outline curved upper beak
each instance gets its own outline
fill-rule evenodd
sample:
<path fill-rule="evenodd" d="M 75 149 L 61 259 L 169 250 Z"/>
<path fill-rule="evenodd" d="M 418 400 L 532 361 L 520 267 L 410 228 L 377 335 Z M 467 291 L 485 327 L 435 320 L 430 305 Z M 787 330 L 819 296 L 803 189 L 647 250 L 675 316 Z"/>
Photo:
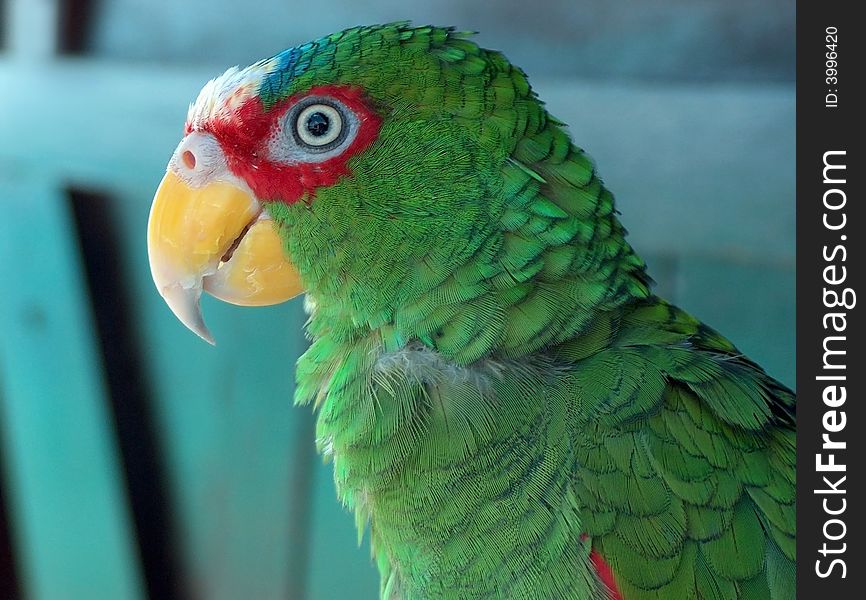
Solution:
<path fill-rule="evenodd" d="M 203 319 L 200 308 L 200 297 L 203 289 L 217 298 L 237 305 L 260 306 L 283 302 L 303 292 L 297 271 L 285 254 L 277 229 L 250 192 L 234 184 L 220 181 L 197 188 L 191 187 L 169 169 L 158 187 L 151 209 L 148 226 L 148 251 L 152 275 L 157 288 L 171 309 L 184 325 L 211 344 L 215 342 Z"/>

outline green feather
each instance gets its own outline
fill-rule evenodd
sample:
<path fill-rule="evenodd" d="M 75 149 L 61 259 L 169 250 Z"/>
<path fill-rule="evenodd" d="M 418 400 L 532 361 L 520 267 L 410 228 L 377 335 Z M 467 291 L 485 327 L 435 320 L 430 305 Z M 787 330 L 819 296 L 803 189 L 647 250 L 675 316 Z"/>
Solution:
<path fill-rule="evenodd" d="M 766 558 L 766 540 L 753 504 L 744 498 L 735 507 L 731 526 L 724 531 L 720 537 L 703 542 L 700 547 L 712 570 L 728 580 L 736 581 L 753 578 L 763 571 Z"/>

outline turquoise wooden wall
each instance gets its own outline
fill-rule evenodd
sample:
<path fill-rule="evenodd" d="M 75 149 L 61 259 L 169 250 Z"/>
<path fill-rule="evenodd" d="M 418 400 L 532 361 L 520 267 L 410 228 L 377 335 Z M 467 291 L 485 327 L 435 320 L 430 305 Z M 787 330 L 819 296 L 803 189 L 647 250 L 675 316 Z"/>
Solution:
<path fill-rule="evenodd" d="M 177 556 L 175 577 L 183 597 L 315 600 L 374 597 L 378 583 L 365 546 L 357 548 L 352 520 L 336 502 L 330 470 L 313 452 L 313 418 L 306 409 L 292 408 L 293 363 L 304 347 L 300 302 L 264 309 L 241 309 L 205 299 L 204 310 L 218 343 L 215 348 L 201 342 L 174 319 L 153 288 L 147 266 L 144 234 L 150 199 L 180 134 L 187 104 L 213 72 L 201 69 L 68 60 L 29 65 L 0 58 L 0 464 L 20 588 L 29 598 L 145 598 L 149 576 L 144 566 L 113 409 L 125 398 L 110 398 L 102 351 L 68 190 L 98 191 L 105 198 L 106 222 L 121 245 L 106 249 L 122 278 L 137 365 L 143 375 L 164 479 L 165 509 Z M 609 186 L 615 191 L 634 245 L 647 259 L 663 293 L 725 333 L 782 380 L 793 385 L 794 300 L 793 87 L 612 85 L 548 80 L 534 82 L 552 111 L 570 124 L 575 138 L 594 155 Z"/>

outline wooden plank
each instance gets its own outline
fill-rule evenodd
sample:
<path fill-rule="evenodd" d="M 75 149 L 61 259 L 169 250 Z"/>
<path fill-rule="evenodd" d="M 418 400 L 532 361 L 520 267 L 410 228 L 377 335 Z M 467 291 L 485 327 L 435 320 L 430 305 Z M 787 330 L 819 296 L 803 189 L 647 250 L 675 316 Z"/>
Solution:
<path fill-rule="evenodd" d="M 66 198 L 49 182 L 33 180 L 12 180 L 0 177 L 0 199 L 3 214 L 0 224 L 0 401 L 5 479 L 25 591 L 33 598 L 103 598 L 135 599 L 143 596 L 131 523 L 126 508 L 125 494 L 93 330 Z"/>
<path fill-rule="evenodd" d="M 57 52 L 58 44 L 59 10 L 60 0 L 6 0 L 5 5 L 0 2 L 0 24 L 4 29 L 4 34 L 13 57 L 21 62 L 30 63 L 51 58 Z"/>

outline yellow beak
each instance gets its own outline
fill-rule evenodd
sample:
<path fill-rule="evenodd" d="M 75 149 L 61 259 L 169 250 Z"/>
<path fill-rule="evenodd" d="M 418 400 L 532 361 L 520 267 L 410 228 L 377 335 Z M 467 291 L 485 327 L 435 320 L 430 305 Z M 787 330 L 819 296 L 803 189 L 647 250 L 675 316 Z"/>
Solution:
<path fill-rule="evenodd" d="M 263 306 L 283 302 L 303 292 L 297 271 L 285 255 L 276 227 L 263 211 L 258 201 L 247 191 L 231 183 L 221 182 L 211 183 L 199 188 L 190 187 L 172 171 L 168 171 L 156 192 L 150 214 L 148 226 L 148 251 L 152 275 L 159 292 L 180 321 L 199 336 L 213 344 L 214 340 L 204 322 L 200 308 L 200 297 L 203 289 L 217 298 L 233 304 L 248 306 Z"/>

